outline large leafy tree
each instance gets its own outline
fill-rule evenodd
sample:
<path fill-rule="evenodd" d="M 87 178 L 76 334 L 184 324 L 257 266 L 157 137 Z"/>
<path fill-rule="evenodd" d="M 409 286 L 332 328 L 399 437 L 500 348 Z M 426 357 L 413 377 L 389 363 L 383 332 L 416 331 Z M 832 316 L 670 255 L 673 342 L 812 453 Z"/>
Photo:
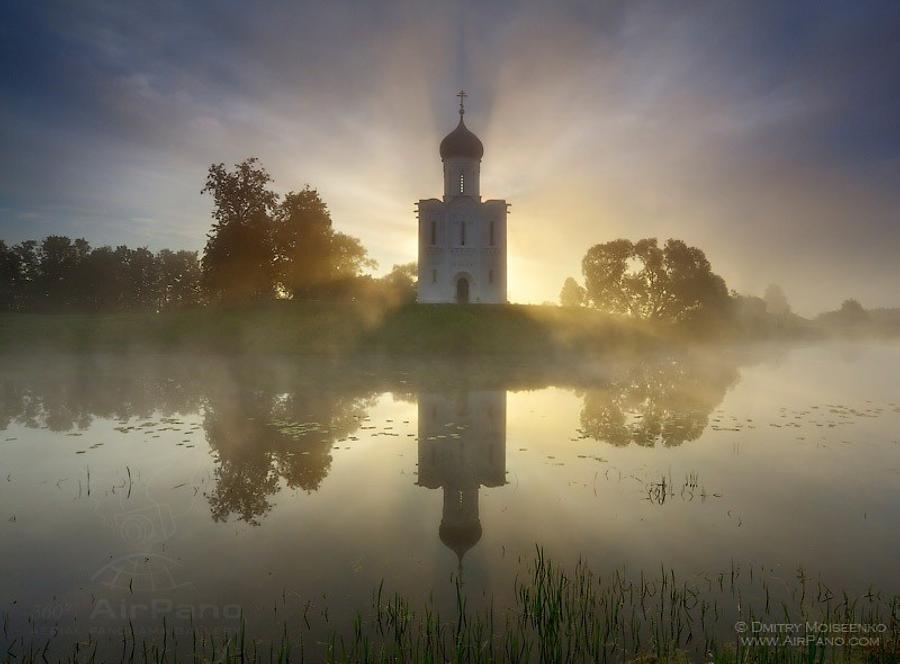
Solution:
<path fill-rule="evenodd" d="M 328 208 L 315 189 L 306 186 L 300 191 L 288 193 L 274 211 L 274 241 L 276 274 L 284 290 L 298 298 L 314 296 L 334 290 L 336 286 L 359 276 L 364 269 L 375 267 L 375 262 L 369 258 L 365 249 L 358 239 L 334 230 Z"/>
<path fill-rule="evenodd" d="M 686 245 L 683 241 L 671 239 L 661 249 L 654 237 L 633 242 L 622 239 L 590 247 L 582 262 L 587 298 L 593 306 L 611 313 L 628 315 L 642 319 L 680 321 L 712 313 L 724 313 L 730 305 L 727 288 L 723 279 L 712 272 L 711 267 L 702 250 Z"/>
<path fill-rule="evenodd" d="M 202 261 L 202 278 L 204 289 L 211 298 L 226 301 L 237 301 L 263 298 L 273 296 L 275 288 L 274 246 L 270 213 L 276 208 L 277 196 L 269 187 L 272 179 L 256 158 L 248 158 L 229 171 L 222 163 L 210 165 L 205 186 L 200 193 L 208 193 L 213 197 L 214 205 L 212 215 L 215 221 L 209 233 Z"/>

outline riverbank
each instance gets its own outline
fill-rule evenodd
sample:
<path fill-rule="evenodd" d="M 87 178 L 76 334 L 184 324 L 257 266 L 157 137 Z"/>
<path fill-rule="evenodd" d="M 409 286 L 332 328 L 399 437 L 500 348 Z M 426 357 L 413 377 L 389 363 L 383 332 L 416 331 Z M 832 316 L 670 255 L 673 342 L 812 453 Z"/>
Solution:
<path fill-rule="evenodd" d="M 317 357 L 381 356 L 410 358 L 499 357 L 536 360 L 649 350 L 696 343 L 790 341 L 832 338 L 875 338 L 898 337 L 900 330 L 891 325 L 835 326 L 797 317 L 743 319 L 676 325 L 658 321 L 640 321 L 587 308 L 571 308 L 548 305 L 409 305 L 392 307 L 360 302 L 312 302 L 280 301 L 241 306 L 196 308 L 162 313 L 72 314 L 0 313 L 0 354 L 24 351 L 103 352 L 176 352 L 261 355 L 284 354 Z"/>
<path fill-rule="evenodd" d="M 660 344 L 667 332 L 649 324 L 615 317 L 594 310 L 524 305 L 410 305 L 392 309 L 378 308 L 359 303 L 276 302 L 242 307 L 196 309 L 158 314 L 0 314 L 0 352 L 60 350 L 84 352 L 173 351 L 261 354 L 300 354 L 314 356 L 352 355 L 357 353 L 414 356 L 540 356 L 649 348 Z"/>

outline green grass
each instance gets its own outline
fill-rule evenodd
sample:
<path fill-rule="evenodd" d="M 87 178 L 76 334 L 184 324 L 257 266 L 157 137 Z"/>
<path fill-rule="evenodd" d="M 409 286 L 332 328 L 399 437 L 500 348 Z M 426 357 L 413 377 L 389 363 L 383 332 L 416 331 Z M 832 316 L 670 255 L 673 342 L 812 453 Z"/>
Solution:
<path fill-rule="evenodd" d="M 393 309 L 382 309 L 355 303 L 276 302 L 243 307 L 199 309 L 159 314 L 0 314 L 0 353 L 20 350 L 105 351 L 206 351 L 216 353 L 290 353 L 325 356 L 375 352 L 390 355 L 489 355 L 543 356 L 547 354 L 595 352 L 645 347 L 656 343 L 659 331 L 648 325 L 613 317 L 592 310 L 520 305 L 410 305 Z"/>
<path fill-rule="evenodd" d="M 179 636 L 172 623 L 163 622 L 161 636 L 151 639 L 137 638 L 130 622 L 118 636 L 80 639 L 66 636 L 37 637 L 32 634 L 8 637 L 8 617 L 4 617 L 3 634 L 9 639 L 4 661 L 29 663 L 41 661 L 96 662 L 293 662 L 316 661 L 345 662 L 693 662 L 734 663 L 897 662 L 900 655 L 900 596 L 882 596 L 872 590 L 861 596 L 835 595 L 820 582 L 799 573 L 791 585 L 759 568 L 744 570 L 734 567 L 716 574 L 680 579 L 669 569 L 629 576 L 620 571 L 602 578 L 581 563 L 567 570 L 546 559 L 541 550 L 514 584 L 515 604 L 504 610 L 496 609 L 493 599 L 474 611 L 460 581 L 456 580 L 456 603 L 450 615 L 441 615 L 430 602 L 417 612 L 407 598 L 386 593 L 381 585 L 372 592 L 371 606 L 359 612 L 348 630 L 327 629 L 314 638 L 308 616 L 284 622 L 276 638 L 253 638 L 242 619 L 231 631 L 217 636 L 193 627 Z M 884 625 L 877 642 L 862 646 L 850 644 L 763 645 L 742 643 L 734 626 L 739 621 L 746 624 L 809 623 Z"/>

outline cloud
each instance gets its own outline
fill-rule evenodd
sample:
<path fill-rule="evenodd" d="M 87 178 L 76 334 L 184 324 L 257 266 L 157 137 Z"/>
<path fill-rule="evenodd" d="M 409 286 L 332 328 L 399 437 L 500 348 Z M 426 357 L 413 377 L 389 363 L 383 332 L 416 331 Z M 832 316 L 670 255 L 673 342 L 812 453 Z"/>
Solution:
<path fill-rule="evenodd" d="M 269 167 L 281 192 L 311 184 L 322 192 L 340 229 L 360 237 L 384 269 L 415 258 L 413 201 L 441 193 L 437 143 L 455 122 L 453 93 L 463 84 L 470 91 L 468 123 L 484 140 L 483 193 L 512 202 L 510 290 L 514 300 L 554 300 L 565 276 L 576 275 L 587 246 L 621 236 L 680 237 L 703 248 L 732 287 L 759 292 L 772 280 L 781 283 L 802 312 L 831 307 L 844 295 L 856 295 L 868 304 L 894 304 L 900 204 L 900 78 L 893 63 L 900 60 L 900 11 L 895 3 L 597 3 L 326 3 L 86 3 L 19 4 L 4 10 L 0 128 L 0 236 L 11 240 L 64 231 L 100 243 L 201 248 L 209 222 L 209 201 L 199 194 L 208 164 L 256 155 Z"/>

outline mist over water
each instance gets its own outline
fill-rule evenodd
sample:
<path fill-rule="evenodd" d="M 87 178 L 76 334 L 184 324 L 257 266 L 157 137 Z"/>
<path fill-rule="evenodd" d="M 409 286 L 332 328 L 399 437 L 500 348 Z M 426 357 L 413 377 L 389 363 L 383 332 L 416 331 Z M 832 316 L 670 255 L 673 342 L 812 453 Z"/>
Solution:
<path fill-rule="evenodd" d="M 894 527 L 900 514 L 900 396 L 897 392 L 900 350 L 896 344 L 833 343 L 804 347 L 759 346 L 634 356 L 573 367 L 515 363 L 354 363 L 273 358 L 257 360 L 155 355 L 5 357 L 0 389 L 0 557 L 4 570 L 0 602 L 12 626 L 113 634 L 128 620 L 146 629 L 190 614 L 199 622 L 234 630 L 241 616 L 262 630 L 290 615 L 314 636 L 349 622 L 379 583 L 416 601 L 452 604 L 457 576 L 471 602 L 512 602 L 512 580 L 538 545 L 563 564 L 582 558 L 599 572 L 657 570 L 661 563 L 692 579 L 754 565 L 787 584 L 801 569 L 836 590 L 896 592 L 900 536 Z"/>

